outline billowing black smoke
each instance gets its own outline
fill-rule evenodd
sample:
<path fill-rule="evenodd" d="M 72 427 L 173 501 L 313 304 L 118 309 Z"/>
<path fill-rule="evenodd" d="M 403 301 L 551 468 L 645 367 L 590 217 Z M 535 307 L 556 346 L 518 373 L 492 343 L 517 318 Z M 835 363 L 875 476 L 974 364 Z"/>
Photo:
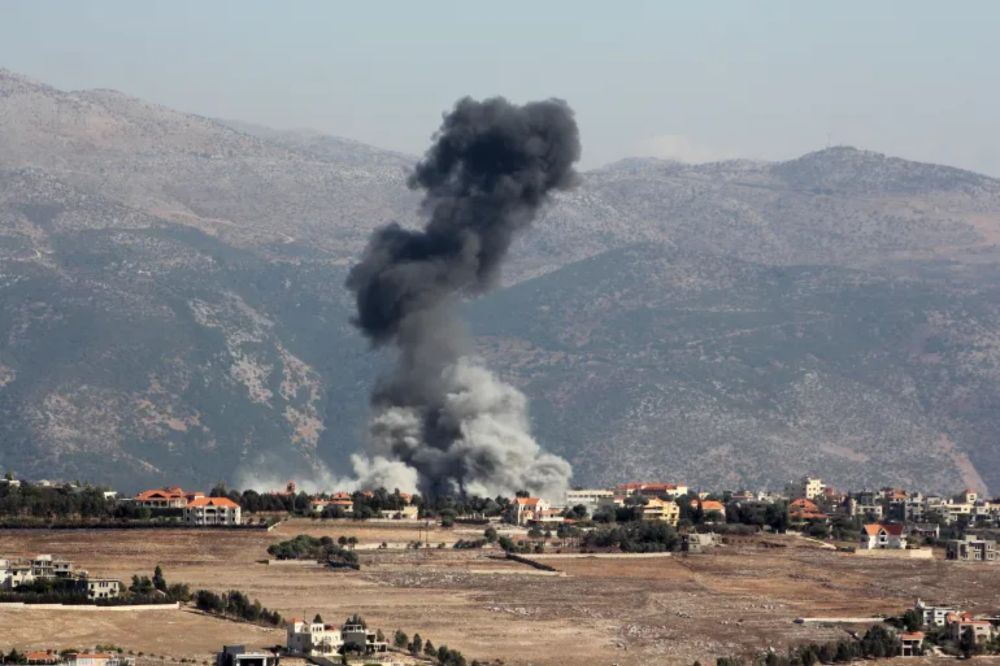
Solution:
<path fill-rule="evenodd" d="M 494 284 L 501 264 L 517 234 L 530 224 L 552 191 L 571 187 L 577 181 L 573 165 L 580 155 L 579 135 L 571 109 L 562 101 L 552 100 L 517 106 L 499 97 L 479 102 L 466 97 L 447 114 L 435 142 L 409 180 L 411 187 L 426 190 L 422 207 L 429 219 L 423 230 L 407 230 L 394 223 L 375 231 L 362 260 L 351 272 L 346 283 L 357 298 L 357 325 L 375 345 L 395 345 L 400 352 L 396 368 L 373 392 L 371 433 L 376 450 L 393 461 L 377 459 L 383 483 L 391 467 L 412 479 L 414 469 L 422 492 L 464 492 L 491 495 L 524 489 L 547 496 L 559 496 L 572 473 L 566 460 L 543 452 L 530 434 L 524 395 L 491 374 L 469 353 L 468 339 L 455 311 L 459 299 L 481 293 Z"/>

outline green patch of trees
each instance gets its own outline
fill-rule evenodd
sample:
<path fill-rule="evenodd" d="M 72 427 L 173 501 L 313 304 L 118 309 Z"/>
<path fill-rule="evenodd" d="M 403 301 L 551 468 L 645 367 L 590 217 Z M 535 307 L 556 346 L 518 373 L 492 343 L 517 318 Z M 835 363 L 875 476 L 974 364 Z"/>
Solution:
<path fill-rule="evenodd" d="M 344 547 L 358 541 L 354 538 L 341 537 L 336 543 L 331 537 L 324 536 L 319 538 L 308 535 L 300 534 L 293 538 L 269 546 L 267 552 L 278 560 L 313 560 L 326 563 L 334 567 L 345 567 L 360 569 L 357 554 L 352 550 Z"/>
<path fill-rule="evenodd" d="M 655 552 L 674 551 L 678 549 L 680 541 L 676 531 L 668 524 L 658 521 L 647 521 L 620 524 L 615 526 L 600 527 L 584 535 L 581 540 L 581 545 L 585 548 L 617 548 L 624 552 Z"/>

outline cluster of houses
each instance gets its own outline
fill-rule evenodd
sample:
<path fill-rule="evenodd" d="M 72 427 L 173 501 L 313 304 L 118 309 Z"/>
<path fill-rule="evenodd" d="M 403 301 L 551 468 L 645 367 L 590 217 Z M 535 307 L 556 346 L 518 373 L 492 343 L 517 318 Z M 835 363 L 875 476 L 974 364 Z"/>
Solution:
<path fill-rule="evenodd" d="M 677 527 L 681 513 L 681 501 L 700 512 L 705 522 L 725 522 L 727 505 L 764 505 L 787 501 L 789 526 L 794 529 L 819 524 L 829 525 L 840 516 L 864 522 L 858 547 L 865 550 L 914 548 L 927 539 L 939 540 L 942 526 L 959 524 L 968 530 L 963 537 L 946 542 L 946 554 L 949 559 L 986 562 L 1000 559 L 996 541 L 974 534 L 977 529 L 1000 528 L 1000 498 L 987 499 L 968 489 L 953 497 L 944 497 L 888 487 L 877 491 L 839 492 L 820 478 L 807 476 L 786 485 L 783 493 L 744 490 L 713 495 L 691 492 L 687 485 L 676 483 L 626 483 L 610 488 L 573 489 L 566 492 L 565 507 L 583 506 L 589 514 L 631 506 L 640 512 L 642 520 L 661 521 Z M 543 526 L 572 521 L 562 507 L 554 506 L 542 498 L 517 497 L 512 505 L 511 521 L 517 524 Z M 726 503 L 714 498 L 725 497 Z"/>
<path fill-rule="evenodd" d="M 348 517 L 354 515 L 354 500 L 352 495 L 344 491 L 338 491 L 328 495 L 321 495 L 310 500 L 311 511 L 315 514 L 322 514 L 332 509 L 337 510 L 339 514 Z M 408 493 L 400 492 L 399 495 L 405 503 L 398 509 L 381 509 L 378 518 L 389 520 L 416 520 L 419 516 L 419 506 L 413 503 L 413 496 Z M 371 498 L 375 494 L 370 491 L 363 491 L 361 494 Z"/>
<path fill-rule="evenodd" d="M 286 648 L 280 653 L 273 651 L 249 650 L 243 645 L 226 645 L 216 656 L 216 666 L 277 666 L 283 660 L 287 665 L 290 660 L 305 659 L 317 663 L 331 663 L 335 658 L 340 664 L 340 655 L 350 654 L 362 657 L 365 663 L 383 663 L 395 661 L 390 655 L 388 643 L 379 639 L 378 633 L 367 628 L 364 622 L 357 618 L 351 619 L 339 626 L 323 622 L 318 616 L 312 622 L 300 618 L 292 618 L 286 628 Z"/>
<path fill-rule="evenodd" d="M 0 558 L 0 589 L 11 590 L 45 579 L 56 581 L 65 581 L 73 591 L 85 593 L 88 599 L 93 600 L 111 599 L 120 596 L 122 589 L 121 582 L 114 579 L 92 576 L 85 570 L 75 569 L 71 561 L 54 558 L 47 553 L 30 558 L 22 559 Z"/>
<path fill-rule="evenodd" d="M 949 605 L 932 605 L 918 599 L 914 610 L 921 616 L 923 627 L 927 629 L 936 628 L 945 628 L 945 635 L 948 639 L 957 643 L 961 641 L 963 636 L 970 632 L 977 644 L 986 644 L 1000 634 L 1000 616 L 977 616 Z M 904 632 L 900 636 L 902 645 L 901 656 L 917 656 L 923 653 L 927 636 L 925 631 Z"/>
<path fill-rule="evenodd" d="M 136 506 L 154 511 L 167 510 L 180 510 L 184 522 L 194 526 L 238 525 L 242 523 L 241 508 L 239 504 L 226 497 L 206 497 L 203 492 L 187 492 L 179 487 L 165 487 L 141 492 L 131 500 Z"/>

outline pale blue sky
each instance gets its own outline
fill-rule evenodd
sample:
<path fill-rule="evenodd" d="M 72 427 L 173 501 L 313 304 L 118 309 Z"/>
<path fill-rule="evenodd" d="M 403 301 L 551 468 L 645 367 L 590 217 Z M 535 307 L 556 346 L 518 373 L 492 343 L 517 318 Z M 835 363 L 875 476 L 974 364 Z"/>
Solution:
<path fill-rule="evenodd" d="M 308 127 L 415 154 L 422 151 L 443 110 L 460 96 L 502 94 L 519 101 L 552 96 L 564 97 L 577 110 L 588 167 L 631 155 L 652 154 L 698 161 L 735 156 L 780 160 L 832 144 L 850 144 L 911 158 L 952 164 L 1000 176 L 1000 38 L 1000 2 L 702 2 L 515 1 L 495 2 L 293 2 L 199 2 L 7 0 L 0 7 L 0 65 L 63 88 L 108 87 L 188 111 L 288 128 Z"/>

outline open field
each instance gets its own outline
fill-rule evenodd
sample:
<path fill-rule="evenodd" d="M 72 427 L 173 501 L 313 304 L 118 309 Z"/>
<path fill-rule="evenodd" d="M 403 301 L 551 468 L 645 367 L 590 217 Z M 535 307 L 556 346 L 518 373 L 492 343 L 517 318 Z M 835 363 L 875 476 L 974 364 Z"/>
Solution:
<path fill-rule="evenodd" d="M 933 601 L 949 601 L 974 611 L 987 610 L 1000 603 L 1000 566 L 927 560 L 883 561 L 834 552 L 792 537 L 747 540 L 703 555 L 650 558 L 590 558 L 549 560 L 563 575 L 544 575 L 524 565 L 485 558 L 485 552 L 433 548 L 423 551 L 368 551 L 361 553 L 362 571 L 334 571 L 311 567 L 261 565 L 268 544 L 300 533 L 355 536 L 364 543 L 405 542 L 425 537 L 414 527 L 295 520 L 271 532 L 170 530 L 78 531 L 0 531 L 0 555 L 28 555 L 43 552 L 66 557 L 94 573 L 127 579 L 161 564 L 169 581 L 217 590 L 240 589 L 287 616 L 320 614 L 335 622 L 357 611 L 388 634 L 398 628 L 459 649 L 471 658 L 502 658 L 506 664 L 542 665 L 691 663 L 695 660 L 802 641 L 834 639 L 844 635 L 845 627 L 794 624 L 795 617 L 864 616 L 899 612 L 918 596 Z M 132 650 L 203 660 L 223 643 L 242 642 L 260 646 L 282 642 L 284 632 L 208 618 L 189 611 L 138 613 L 90 613 L 0 610 L 0 647 L 69 647 L 108 641 Z M 429 543 L 449 543 L 479 532 L 431 529 Z"/>

